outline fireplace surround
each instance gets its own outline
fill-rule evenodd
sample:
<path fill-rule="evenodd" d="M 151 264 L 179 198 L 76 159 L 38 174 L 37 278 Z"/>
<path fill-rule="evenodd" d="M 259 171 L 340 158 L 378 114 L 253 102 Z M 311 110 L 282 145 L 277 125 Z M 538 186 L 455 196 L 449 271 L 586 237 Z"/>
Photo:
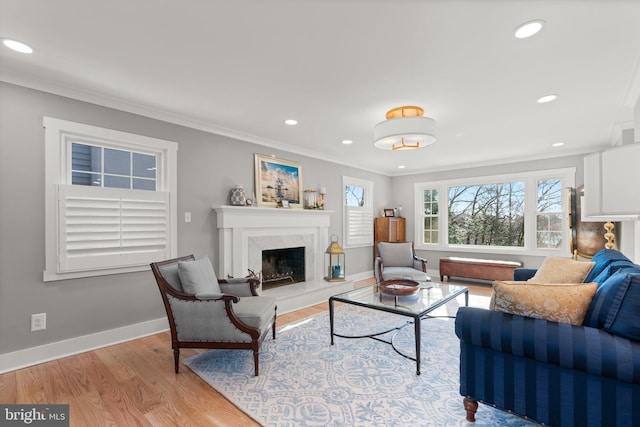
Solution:
<path fill-rule="evenodd" d="M 327 300 L 329 296 L 352 288 L 352 282 L 347 281 L 340 285 L 324 281 L 324 253 L 329 244 L 329 229 L 332 210 L 315 210 L 234 206 L 213 206 L 217 216 L 217 227 L 219 231 L 219 277 L 237 277 L 247 276 L 249 270 L 259 273 L 262 269 L 262 251 L 298 247 L 304 247 L 305 254 L 304 261 L 305 281 L 265 291 L 276 296 L 278 303 L 278 312 L 284 312 Z M 284 301 L 299 297 L 303 299 L 296 302 Z"/>

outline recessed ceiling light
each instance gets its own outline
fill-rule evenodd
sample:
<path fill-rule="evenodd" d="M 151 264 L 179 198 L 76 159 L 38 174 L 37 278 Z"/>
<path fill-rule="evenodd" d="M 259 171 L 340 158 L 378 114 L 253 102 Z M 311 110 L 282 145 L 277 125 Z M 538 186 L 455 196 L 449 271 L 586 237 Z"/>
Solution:
<path fill-rule="evenodd" d="M 542 20 L 534 20 L 525 23 L 516 28 L 515 33 L 515 37 L 521 39 L 530 37 L 534 35 L 540 31 L 546 22 Z"/>
<path fill-rule="evenodd" d="M 288 119 L 283 122 L 288 125 L 293 126 L 298 124 L 298 121 L 294 119 Z"/>
<path fill-rule="evenodd" d="M 21 53 L 25 53 L 29 54 L 33 52 L 32 48 L 26 44 L 15 40 L 7 39 L 3 39 L 2 41 L 5 46 L 13 50 Z"/>
<path fill-rule="evenodd" d="M 558 96 L 554 94 L 550 94 L 552 95 L 547 95 L 542 97 L 537 100 L 538 103 L 546 103 L 554 101 L 558 98 Z"/>
<path fill-rule="evenodd" d="M 398 168 L 400 169 L 404 169 L 405 167 L 405 165 L 399 165 Z"/>
<path fill-rule="evenodd" d="M 342 144 L 349 145 L 353 143 L 353 141 L 351 140 L 344 140 L 343 139 Z"/>
<path fill-rule="evenodd" d="M 555 147 L 560 147 L 565 145 L 565 143 L 563 142 L 555 142 L 557 143 L 553 143 L 552 146 Z"/>

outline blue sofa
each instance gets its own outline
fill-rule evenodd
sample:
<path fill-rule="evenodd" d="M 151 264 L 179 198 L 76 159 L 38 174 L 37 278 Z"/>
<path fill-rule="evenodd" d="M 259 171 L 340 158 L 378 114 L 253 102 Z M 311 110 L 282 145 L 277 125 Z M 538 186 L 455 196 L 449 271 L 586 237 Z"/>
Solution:
<path fill-rule="evenodd" d="M 581 326 L 573 325 L 472 307 L 460 307 L 456 318 L 455 330 L 460 342 L 460 390 L 467 413 L 467 420 L 473 422 L 479 401 L 543 424 L 554 426 L 640 426 L 640 268 L 618 251 L 605 249 L 597 253 L 592 260 L 596 263 L 584 282 L 598 282 L 598 287 Z M 514 279 L 521 280 L 532 277 L 536 270 L 520 269 L 514 273 Z"/>

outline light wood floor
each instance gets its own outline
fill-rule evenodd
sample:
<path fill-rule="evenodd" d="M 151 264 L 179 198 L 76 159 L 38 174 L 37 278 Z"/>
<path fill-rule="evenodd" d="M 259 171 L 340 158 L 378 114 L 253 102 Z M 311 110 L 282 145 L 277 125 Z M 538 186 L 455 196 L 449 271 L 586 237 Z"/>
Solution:
<path fill-rule="evenodd" d="M 64 358 L 0 375 L 0 404 L 70 404 L 70 426 L 259 426 L 255 422 L 208 385 L 188 368 L 182 365 L 179 374 L 174 374 L 169 331 L 147 337 Z M 328 303 L 324 303 L 278 316 L 278 327 L 327 310 Z M 469 287 L 471 295 L 490 296 L 491 286 L 464 284 Z M 181 349 L 181 361 L 203 351 L 195 349 Z M 372 283 L 372 279 L 358 282 L 359 286 Z"/>

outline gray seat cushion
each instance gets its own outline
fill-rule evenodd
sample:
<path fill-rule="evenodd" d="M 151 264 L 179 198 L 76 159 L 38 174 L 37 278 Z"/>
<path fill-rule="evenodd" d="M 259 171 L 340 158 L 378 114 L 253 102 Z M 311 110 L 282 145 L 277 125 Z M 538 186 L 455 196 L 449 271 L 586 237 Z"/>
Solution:
<path fill-rule="evenodd" d="M 415 269 L 410 267 L 387 267 L 386 264 L 382 274 L 382 280 L 389 280 L 408 279 L 416 281 L 429 281 L 430 279 L 427 273 Z"/>
<path fill-rule="evenodd" d="M 259 329 L 264 329 L 264 327 L 271 325 L 275 313 L 276 301 L 274 297 L 262 296 L 256 296 L 250 297 L 241 298 L 239 302 L 233 305 L 235 315 L 244 323 L 249 326 Z"/>

